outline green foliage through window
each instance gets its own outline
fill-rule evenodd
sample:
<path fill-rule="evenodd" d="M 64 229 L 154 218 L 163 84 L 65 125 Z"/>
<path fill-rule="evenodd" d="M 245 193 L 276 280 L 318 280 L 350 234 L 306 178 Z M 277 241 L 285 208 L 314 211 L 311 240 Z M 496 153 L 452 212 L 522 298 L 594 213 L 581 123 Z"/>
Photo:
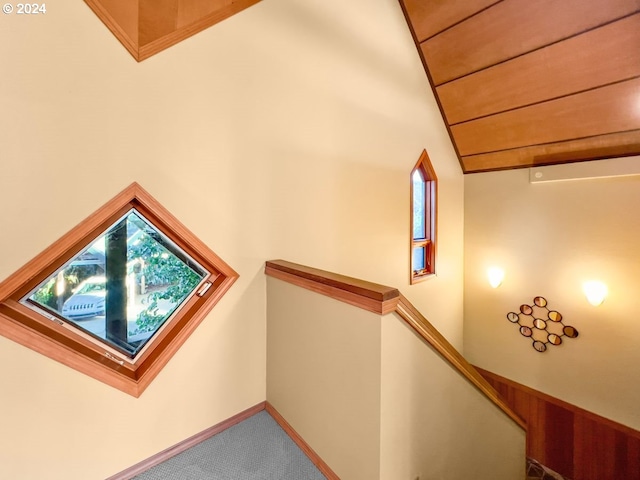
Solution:
<path fill-rule="evenodd" d="M 148 222 L 137 211 L 132 210 L 83 251 L 46 280 L 22 300 L 24 304 L 44 311 L 107 343 L 132 357 L 139 351 L 150 338 L 196 290 L 202 281 L 208 276 L 208 272 Z M 121 246 L 113 239 L 122 238 Z M 109 256 L 119 257 L 110 263 Z"/>

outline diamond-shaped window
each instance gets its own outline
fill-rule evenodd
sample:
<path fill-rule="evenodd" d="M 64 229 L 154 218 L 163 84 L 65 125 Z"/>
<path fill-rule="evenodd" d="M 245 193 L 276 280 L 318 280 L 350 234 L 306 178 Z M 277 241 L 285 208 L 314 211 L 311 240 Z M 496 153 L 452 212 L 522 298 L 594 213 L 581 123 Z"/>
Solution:
<path fill-rule="evenodd" d="M 133 184 L 123 192 L 17 272 L 0 284 L 0 333 L 46 355 L 135 396 L 139 396 L 175 352 L 236 279 L 237 274 L 138 185 Z"/>

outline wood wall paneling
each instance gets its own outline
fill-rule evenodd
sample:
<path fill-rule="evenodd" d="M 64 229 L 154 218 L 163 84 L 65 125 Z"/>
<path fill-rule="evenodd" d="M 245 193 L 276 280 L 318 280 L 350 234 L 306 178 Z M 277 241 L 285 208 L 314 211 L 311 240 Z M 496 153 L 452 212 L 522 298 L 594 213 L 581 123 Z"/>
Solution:
<path fill-rule="evenodd" d="M 529 397 L 529 406 L 528 410 L 523 417 L 527 426 L 527 456 L 531 457 L 550 467 L 547 457 L 546 459 L 545 442 L 544 427 L 546 423 L 546 410 L 543 405 L 535 398 Z M 526 393 L 521 391 L 517 395 L 526 395 Z"/>
<path fill-rule="evenodd" d="M 614 473 L 615 467 L 615 453 L 617 449 L 615 432 L 605 426 L 587 418 L 582 418 L 578 416 L 575 420 L 575 434 L 578 439 L 585 439 L 585 441 L 575 441 L 575 452 L 574 477 L 578 479 L 616 479 L 620 478 L 637 479 L 640 472 L 636 472 L 636 476 L 624 477 L 617 472 Z"/>
<path fill-rule="evenodd" d="M 544 449 L 545 465 L 554 466 L 552 468 L 570 478 L 574 478 L 573 459 L 574 415 L 571 411 L 554 404 L 545 402 L 539 406 L 545 409 L 545 423 L 542 427 L 543 437 L 544 441 L 542 446 Z"/>
<path fill-rule="evenodd" d="M 433 0 L 429 1 L 421 0 L 404 0 L 403 2 L 415 33 L 420 43 L 457 23 L 496 3 L 501 0 Z"/>
<path fill-rule="evenodd" d="M 606 134 L 640 129 L 640 119 L 637 104 L 640 93 L 640 77 L 615 84 L 507 112 L 494 115 L 452 126 L 451 131 L 461 156 L 490 152 Z"/>
<path fill-rule="evenodd" d="M 614 470 L 620 473 L 622 478 L 633 478 L 634 473 L 636 476 L 640 470 L 640 439 L 628 436 L 620 432 L 615 432 L 615 443 L 616 447 L 615 456 L 615 465 Z"/>
<path fill-rule="evenodd" d="M 450 125 L 476 118 L 532 104 L 640 76 L 640 13 L 568 39 L 442 85 L 436 88 L 447 120 Z"/>
<path fill-rule="evenodd" d="M 505 400 L 527 423 L 527 455 L 559 473 L 574 480 L 640 480 L 640 432 L 597 415 L 558 399 L 484 370 L 478 369 Z"/>
<path fill-rule="evenodd" d="M 636 12 L 640 9 L 640 0 L 609 0 L 605 3 L 580 0 L 504 0 L 461 23 L 422 43 L 421 48 L 435 86 L 534 50 Z"/>

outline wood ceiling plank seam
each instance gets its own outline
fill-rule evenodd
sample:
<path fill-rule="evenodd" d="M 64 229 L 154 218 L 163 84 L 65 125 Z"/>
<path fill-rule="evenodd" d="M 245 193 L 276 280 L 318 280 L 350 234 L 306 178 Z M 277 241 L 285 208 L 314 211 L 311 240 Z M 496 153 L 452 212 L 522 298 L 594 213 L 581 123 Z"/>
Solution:
<path fill-rule="evenodd" d="M 447 104 L 434 85 L 440 71 L 428 59 L 422 44 L 433 38 L 444 36 L 457 26 L 467 26 L 472 21 L 477 24 L 477 18 L 492 8 L 488 7 L 462 19 L 425 39 L 418 40 L 419 23 L 412 24 L 412 18 L 404 7 L 408 0 L 400 0 L 408 23 L 432 88 L 464 173 L 509 168 L 521 168 L 528 165 L 562 163 L 617 156 L 637 155 L 640 151 L 640 129 L 629 113 L 630 106 L 636 103 L 634 94 L 625 93 L 624 103 L 620 103 L 620 98 L 607 99 L 600 95 L 593 97 L 587 95 L 602 88 L 614 87 L 639 78 L 634 71 L 625 70 L 620 78 L 608 77 L 599 79 L 590 84 L 580 83 L 572 90 L 554 91 L 551 96 L 538 98 L 502 109 L 450 121 L 445 114 Z M 570 26 L 571 33 L 560 38 L 547 35 L 552 41 L 543 42 L 535 48 L 512 55 L 497 63 L 483 68 L 484 70 L 588 33 L 640 13 L 640 0 L 613 0 L 604 8 L 585 5 L 577 0 L 542 0 L 530 8 L 537 11 L 543 28 L 554 30 L 557 23 Z M 544 112 L 545 108 L 539 111 L 534 108 L 556 102 L 561 111 L 549 110 L 547 116 L 540 116 L 531 123 L 537 123 L 538 133 L 545 133 L 542 127 L 550 119 L 552 123 L 549 136 L 543 136 L 519 145 L 502 146 L 491 151 L 462 155 L 465 150 L 452 128 L 477 119 L 488 119 L 497 114 L 515 112 L 521 109 L 533 108 L 534 113 Z M 586 128 L 581 128 L 582 119 L 567 121 L 573 113 L 582 111 L 579 103 L 563 100 L 584 96 L 585 100 L 593 99 L 598 103 L 585 120 Z M 514 12 L 529 22 L 528 29 L 532 28 L 530 16 L 522 11 L 529 9 L 526 0 L 501 0 L 490 5 L 500 7 L 508 3 L 513 8 L 517 4 L 519 12 Z M 606 109 L 606 101 L 613 101 L 623 111 L 621 116 L 611 109 Z M 618 128 L 600 128 L 605 117 L 610 117 Z M 521 25 L 514 21 L 508 29 L 522 36 Z M 555 15 L 552 9 L 542 9 L 541 5 L 554 7 L 562 15 Z M 558 125 L 563 135 L 554 138 L 554 130 Z M 500 164 L 490 163 L 498 156 L 502 158 Z M 591 70 L 581 68 L 580 73 L 588 75 Z M 473 75 L 476 71 L 456 78 L 462 78 Z M 589 18 L 580 18 L 583 10 Z M 527 128 L 527 123 L 521 118 L 523 127 Z M 503 159 L 518 156 L 513 161 Z M 452 80 L 440 84 L 445 85 L 456 81 Z M 505 126 L 506 131 L 512 128 L 510 124 Z M 631 61 L 625 55 L 624 62 Z M 494 31 L 490 31 L 495 36 L 500 36 Z M 517 43 L 513 39 L 506 42 Z M 474 49 L 474 41 L 469 44 Z"/>
<path fill-rule="evenodd" d="M 528 168 L 535 168 L 547 166 L 603 160 L 633 156 L 636 156 L 638 149 L 635 153 L 607 153 L 597 156 L 581 158 L 576 157 L 572 157 L 566 160 L 559 160 L 554 158 L 539 160 L 540 157 L 534 156 L 526 157 L 525 161 L 509 161 L 507 162 L 501 159 L 473 163 L 468 161 L 465 156 L 463 158 L 468 164 L 466 174 L 482 173 L 509 170 Z"/>
<path fill-rule="evenodd" d="M 496 116 L 504 113 L 508 113 L 554 101 L 595 90 L 605 87 L 611 86 L 633 80 L 640 79 L 640 74 L 619 79 L 615 81 L 580 90 L 573 91 L 569 93 L 548 98 L 544 100 L 529 103 L 488 114 L 482 115 L 466 120 L 448 124 L 453 127 L 467 124 L 479 120 L 485 119 L 489 117 Z"/>
<path fill-rule="evenodd" d="M 442 82 L 434 86 L 438 87 L 446 85 L 476 74 L 477 73 L 484 71 L 509 62 L 516 59 L 536 52 L 574 38 L 579 36 L 620 21 L 636 15 L 640 14 L 640 9 L 598 25 L 586 29 L 556 40 L 549 43 L 504 59 L 497 62 L 469 72 Z M 422 44 L 430 39 L 428 39 L 423 42 L 419 45 L 422 51 Z"/>
<path fill-rule="evenodd" d="M 640 11 L 640 3 L 636 0 L 617 0 L 610 11 L 602 11 L 590 4 L 585 4 L 578 0 L 540 0 L 536 2 L 521 0 L 505 0 L 494 8 L 490 8 L 475 16 L 420 44 L 420 49 L 431 69 L 434 85 L 438 86 L 508 60 L 567 39 L 611 22 L 616 21 Z M 538 28 L 531 27 L 527 30 L 522 22 L 515 21 L 522 16 L 522 8 L 539 9 L 529 12 L 532 24 L 536 24 Z M 576 15 L 572 7 L 573 3 L 592 9 L 587 15 Z M 482 18 L 488 13 L 499 11 L 500 8 L 507 10 L 491 19 Z M 573 22 L 565 22 L 559 13 L 572 14 Z M 550 5 L 557 9 L 557 20 L 547 9 Z M 545 25 L 550 17 L 555 21 L 543 29 L 537 24 Z M 508 42 L 501 42 L 505 35 L 512 40 Z M 542 38 L 543 34 L 551 35 L 547 41 Z"/>
<path fill-rule="evenodd" d="M 582 94 L 602 88 L 604 88 L 631 81 L 640 79 L 640 74 L 624 78 L 594 87 L 576 91 L 566 94 L 540 101 L 508 109 L 490 114 L 484 115 L 467 120 L 448 124 L 452 127 L 455 127 L 473 123 L 475 121 L 487 119 L 487 118 L 526 109 L 532 107 L 559 100 L 573 96 Z M 480 152 L 483 153 L 491 153 L 489 152 Z M 499 149 L 499 151 L 504 149 Z"/>
<path fill-rule="evenodd" d="M 520 150 L 524 148 L 532 148 L 543 147 L 587 140 L 610 135 L 629 134 L 637 132 L 640 134 L 640 128 L 635 128 L 633 129 L 625 130 L 602 134 L 596 135 L 590 135 L 581 137 L 569 138 L 561 140 L 548 142 L 544 142 L 513 147 L 490 151 L 464 155 L 463 158 L 471 158 L 500 153 L 505 153 Z"/>
<path fill-rule="evenodd" d="M 570 138 L 578 138 L 630 130 L 640 128 L 640 118 L 636 112 L 637 99 L 640 94 L 640 77 L 573 95 L 556 100 L 499 114 L 450 127 L 461 155 L 484 153 L 529 145 L 552 142 Z"/>
<path fill-rule="evenodd" d="M 629 134 L 636 132 L 640 132 L 640 129 L 636 128 L 614 131 L 605 133 L 581 136 L 582 137 L 574 137 L 551 141 L 527 144 L 499 149 L 461 155 L 462 160 L 481 156 L 485 155 L 492 155 L 517 151 L 522 149 L 531 148 L 546 147 L 558 144 L 583 141 L 608 135 Z M 635 154 L 640 154 L 640 149 L 639 151 Z"/>
<path fill-rule="evenodd" d="M 446 119 L 450 126 L 564 97 L 571 94 L 582 92 L 634 78 L 640 74 L 640 12 L 625 18 L 559 43 L 544 48 L 458 80 L 436 87 L 436 93 L 440 99 L 446 114 Z M 573 52 L 587 52 L 578 55 Z"/>
<path fill-rule="evenodd" d="M 486 10 L 491 8 L 506 0 L 497 0 L 472 13 L 458 19 L 437 31 L 428 35 L 423 38 L 418 37 L 419 43 L 422 43 L 433 38 L 450 29 L 480 14 Z"/>
<path fill-rule="evenodd" d="M 493 152 L 463 156 L 462 160 L 465 164 L 466 173 L 473 173 L 530 167 L 537 166 L 576 162 L 637 155 L 640 151 L 640 129 L 601 135 L 537 145 L 528 146 Z"/>

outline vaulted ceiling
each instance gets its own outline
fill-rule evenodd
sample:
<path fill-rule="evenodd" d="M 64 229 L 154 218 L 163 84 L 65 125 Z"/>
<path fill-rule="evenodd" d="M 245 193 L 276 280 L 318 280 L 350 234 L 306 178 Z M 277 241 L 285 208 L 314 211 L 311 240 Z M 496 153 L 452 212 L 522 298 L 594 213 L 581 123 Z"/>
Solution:
<path fill-rule="evenodd" d="M 399 0 L 404 11 L 463 169 L 464 173 L 581 161 L 640 154 L 640 0 Z"/>
<path fill-rule="evenodd" d="M 640 0 L 399 0 L 451 137 L 462 168 L 465 173 L 591 160 L 640 154 Z M 138 61 L 142 60 L 256 3 L 261 0 L 84 0 Z"/>

